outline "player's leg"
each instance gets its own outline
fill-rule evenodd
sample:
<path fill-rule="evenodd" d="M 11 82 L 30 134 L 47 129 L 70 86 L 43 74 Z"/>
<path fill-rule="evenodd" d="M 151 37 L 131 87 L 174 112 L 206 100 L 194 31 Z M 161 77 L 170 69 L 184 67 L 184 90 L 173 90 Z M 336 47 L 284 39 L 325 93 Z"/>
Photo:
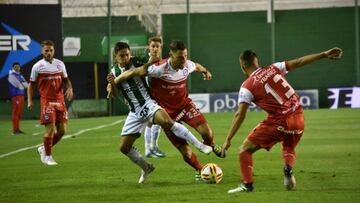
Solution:
<path fill-rule="evenodd" d="M 13 128 L 12 129 L 13 135 L 21 134 L 17 131 L 19 131 L 19 121 L 18 117 L 19 111 L 19 105 L 18 96 L 14 96 L 13 98 L 12 96 L 12 124 Z"/>
<path fill-rule="evenodd" d="M 53 136 L 56 130 L 56 128 L 55 123 L 49 123 L 45 124 L 45 133 L 43 139 L 43 145 L 38 148 L 38 151 L 40 155 L 41 159 L 42 162 L 47 165 L 57 165 L 52 156 L 52 142 Z"/>
<path fill-rule="evenodd" d="M 67 130 L 67 123 L 56 123 L 56 131 L 53 136 L 52 142 L 52 146 L 56 145 L 61 139 L 66 132 Z"/>
<path fill-rule="evenodd" d="M 195 176 L 195 180 L 200 180 L 201 178 L 199 175 L 201 170 L 203 166 L 198 160 L 196 154 L 194 153 L 193 152 L 190 147 L 185 140 L 175 136 L 171 131 L 165 131 L 167 137 L 176 148 L 178 149 L 182 156 L 184 161 L 187 163 L 196 170 Z"/>
<path fill-rule="evenodd" d="M 151 153 L 151 149 L 152 135 L 151 131 L 152 123 L 150 122 L 149 121 L 144 131 L 145 148 L 145 157 L 159 158 L 156 155 Z"/>
<path fill-rule="evenodd" d="M 134 147 L 133 148 L 134 143 L 139 136 L 140 138 L 140 133 L 143 128 L 145 127 L 147 122 L 143 120 L 140 120 L 136 114 L 132 112 L 130 112 L 125 122 L 121 133 L 120 144 L 120 152 L 127 156 L 128 158 L 142 169 L 141 174 L 139 181 L 139 183 L 143 183 L 147 177 L 155 168 L 152 164 L 148 163 L 141 155 L 139 151 Z"/>
<path fill-rule="evenodd" d="M 43 138 L 43 145 L 38 148 L 38 151 L 40 155 L 41 159 L 42 162 L 47 165 L 57 165 L 57 164 L 53 159 L 51 154 L 52 148 L 52 142 L 53 136 L 56 131 L 56 125 L 55 127 L 56 119 L 56 111 L 53 106 L 49 105 L 41 105 L 41 108 L 40 123 L 44 125 L 45 127 L 45 132 Z"/>
<path fill-rule="evenodd" d="M 240 148 L 239 157 L 240 165 L 240 169 L 241 175 L 243 179 L 241 184 L 236 188 L 229 190 L 228 193 L 243 192 L 252 192 L 253 190 L 253 161 L 252 154 L 256 151 L 261 148 L 260 146 L 256 145 L 255 145 L 247 139 L 245 139 Z"/>
<path fill-rule="evenodd" d="M 127 156 L 132 162 L 139 166 L 142 170 L 140 178 L 138 182 L 143 183 L 147 177 L 155 168 L 152 164 L 148 163 L 141 155 L 139 152 L 133 145 L 135 141 L 139 136 L 140 135 L 134 134 L 130 134 L 128 135 L 124 135 L 121 137 L 120 150 L 123 154 Z"/>
<path fill-rule="evenodd" d="M 224 158 L 225 156 L 222 157 L 221 155 L 222 147 L 214 143 L 213 138 L 213 132 L 209 125 L 205 121 L 205 123 L 199 125 L 195 127 L 196 131 L 201 135 L 204 141 L 204 144 L 208 145 L 212 147 L 214 153 L 219 157 Z"/>
<path fill-rule="evenodd" d="M 253 161 L 252 154 L 261 148 L 265 149 L 270 150 L 273 145 L 278 142 L 281 141 L 281 137 L 277 136 L 278 131 L 277 130 L 277 125 L 272 125 L 272 123 L 266 120 L 255 127 L 252 131 L 247 137 L 242 144 L 240 148 L 239 158 L 240 164 L 240 169 L 241 175 L 243 179 L 241 184 L 236 188 L 228 191 L 228 193 L 241 192 L 251 192 L 253 189 Z"/>
<path fill-rule="evenodd" d="M 166 131 L 170 131 L 174 133 L 177 137 L 187 140 L 189 142 L 202 152 L 206 154 L 209 154 L 212 150 L 212 148 L 200 142 L 186 127 L 179 123 L 173 121 L 167 113 L 162 109 L 158 109 L 160 110 L 157 110 L 154 116 L 154 123 L 158 124 Z"/>
<path fill-rule="evenodd" d="M 159 138 L 161 129 L 161 126 L 155 124 L 151 126 L 151 150 L 152 154 L 154 154 L 159 157 L 164 157 L 167 155 L 161 150 L 160 149 L 158 143 Z"/>
<path fill-rule="evenodd" d="M 18 125 L 19 133 L 21 133 L 21 134 L 25 132 L 21 131 L 20 126 L 20 122 L 22 117 L 24 106 L 24 97 L 25 96 L 21 95 L 19 97 L 19 108 L 18 112 L 19 110 L 18 115 Z"/>
<path fill-rule="evenodd" d="M 176 118 L 186 123 L 195 129 L 202 137 L 205 145 L 208 145 L 212 147 L 213 151 L 217 156 L 221 157 L 221 150 L 222 152 L 221 146 L 217 145 L 214 143 L 214 139 L 213 132 L 202 113 L 198 110 L 194 103 L 190 102 L 192 103 L 187 104 L 181 112 L 183 112 L 181 114 L 176 116 Z"/>
<path fill-rule="evenodd" d="M 64 134 L 66 133 L 67 129 L 68 113 L 65 107 L 65 105 L 61 105 L 63 106 L 59 107 L 59 111 L 57 108 L 56 111 L 56 131 L 53 136 L 52 145 L 53 146 L 60 141 Z"/>
<path fill-rule="evenodd" d="M 286 119 L 286 128 L 279 128 L 283 136 L 282 149 L 282 156 L 284 160 L 284 185 L 287 190 L 291 190 L 295 189 L 296 185 L 296 180 L 293 172 L 293 168 L 295 164 L 296 160 L 296 154 L 295 149 L 301 138 L 303 133 L 304 127 L 304 119 L 303 115 L 302 110 L 299 110 L 299 113 L 296 113 L 290 116 Z"/>

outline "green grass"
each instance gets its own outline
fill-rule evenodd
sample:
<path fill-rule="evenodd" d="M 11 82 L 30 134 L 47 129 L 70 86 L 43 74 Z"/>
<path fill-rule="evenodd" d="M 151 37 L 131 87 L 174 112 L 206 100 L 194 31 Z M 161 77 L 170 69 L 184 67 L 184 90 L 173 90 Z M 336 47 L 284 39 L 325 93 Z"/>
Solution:
<path fill-rule="evenodd" d="M 227 190 L 236 187 L 240 180 L 238 156 L 238 149 L 243 139 L 254 126 L 266 116 L 263 112 L 249 112 L 246 120 L 234 140 L 225 160 L 218 158 L 213 154 L 207 156 L 197 152 L 199 158 L 203 163 L 212 162 L 218 163 L 225 173 L 222 183 L 215 185 L 194 182 L 194 170 L 184 163 L 181 156 L 162 133 L 159 143 L 161 149 L 167 153 L 167 157 L 163 159 L 148 159 L 157 167 L 145 185 L 136 184 L 141 171 L 123 155 L 118 150 L 120 131 L 123 123 L 96 130 L 89 131 L 72 138 L 63 140 L 54 148 L 53 155 L 59 166 L 49 167 L 41 164 L 35 148 L 0 159 L 0 202 L 43 202 L 47 203 L 54 202 L 243 202 L 360 202 L 360 109 L 342 109 L 340 110 L 311 110 L 305 111 L 306 126 L 304 135 L 297 149 L 298 154 L 296 167 L 294 171 L 297 179 L 297 191 L 287 192 L 283 187 L 281 148 L 278 143 L 269 153 L 262 149 L 254 155 L 255 191 L 251 193 L 245 193 L 228 195 Z M 0 120 L 0 155 L 25 147 L 31 146 L 41 143 L 43 127 L 36 127 L 38 121 L 32 120 L 22 121 L 21 126 L 26 135 L 18 136 L 11 136 L 10 131 L 11 125 L 10 121 Z M 214 131 L 216 143 L 222 144 L 232 119 L 233 113 L 205 114 Z M 84 129 L 114 122 L 125 117 L 102 117 L 104 118 L 74 119 L 69 121 L 69 135 Z M 143 136 L 137 141 L 136 146 L 143 151 Z"/>

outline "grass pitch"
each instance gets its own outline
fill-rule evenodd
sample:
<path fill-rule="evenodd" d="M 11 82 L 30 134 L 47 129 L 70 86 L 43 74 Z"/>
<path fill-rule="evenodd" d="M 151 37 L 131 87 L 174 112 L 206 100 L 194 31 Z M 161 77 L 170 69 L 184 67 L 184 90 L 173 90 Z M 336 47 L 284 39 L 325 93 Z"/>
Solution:
<path fill-rule="evenodd" d="M 297 190 L 290 192 L 284 190 L 283 183 L 281 149 L 279 143 L 269 152 L 261 150 L 254 154 L 254 193 L 227 194 L 227 190 L 234 188 L 240 183 L 238 148 L 246 135 L 258 122 L 265 118 L 265 112 L 249 112 L 246 120 L 234 139 L 225 159 L 220 159 L 213 154 L 206 156 L 196 151 L 199 159 L 202 163 L 215 162 L 224 170 L 224 178 L 220 184 L 212 185 L 194 181 L 194 170 L 183 161 L 181 156 L 162 133 L 159 142 L 161 149 L 167 153 L 167 157 L 160 159 L 147 159 L 156 166 L 156 170 L 151 174 L 148 181 L 141 186 L 137 182 L 141 171 L 123 155 L 118 150 L 120 132 L 123 122 L 110 126 L 105 126 L 126 117 L 108 117 L 70 120 L 68 134 L 77 135 L 72 138 L 62 140 L 53 150 L 54 159 L 58 162 L 58 166 L 50 167 L 42 164 L 35 148 L 0 158 L 0 202 L 34 202 L 38 203 L 65 202 L 249 202 L 360 202 L 360 109 L 342 109 L 338 110 L 305 110 L 305 132 L 301 141 L 297 148 L 297 163 L 294 170 L 297 181 Z M 11 121 L 0 120 L 0 156 L 13 151 L 41 143 L 42 138 L 43 126 L 37 126 L 38 121 L 30 120 L 21 122 L 22 129 L 27 135 L 15 136 L 10 134 Z M 233 113 L 214 113 L 205 115 L 214 131 L 216 143 L 222 144 L 231 123 Z M 135 144 L 143 152 L 144 140 L 142 136 Z M 99 129 L 93 129 L 99 125 Z M 89 131 L 80 131 L 85 129 Z"/>

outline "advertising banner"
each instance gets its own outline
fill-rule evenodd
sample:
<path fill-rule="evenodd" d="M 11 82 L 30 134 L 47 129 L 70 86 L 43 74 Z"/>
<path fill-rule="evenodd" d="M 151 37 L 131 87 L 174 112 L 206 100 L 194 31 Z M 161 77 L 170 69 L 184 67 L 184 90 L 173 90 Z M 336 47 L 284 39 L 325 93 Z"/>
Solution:
<path fill-rule="evenodd" d="M 61 59 L 62 59 L 62 37 L 61 14 L 61 5 L 6 5 L 2 4 L 0 7 L 0 87 L 7 87 L 7 76 L 14 62 L 19 62 L 21 66 L 21 71 L 28 81 L 32 65 L 41 58 L 41 42 L 44 40 L 52 40 L 55 44 L 55 57 Z M 5 88 L 0 91 L 0 98 L 5 98 L 9 97 Z"/>
<path fill-rule="evenodd" d="M 232 112 L 237 110 L 238 106 L 237 102 L 238 98 L 238 92 L 231 92 L 229 93 L 223 93 L 201 94 L 191 94 L 189 95 L 200 110 L 200 111 L 204 113 L 209 112 Z M 309 90 L 296 90 L 300 98 L 300 103 L 304 109 L 315 109 L 319 108 L 318 90 L 314 89 Z M 253 103 L 249 107 L 249 111 L 257 111 L 262 110 Z"/>

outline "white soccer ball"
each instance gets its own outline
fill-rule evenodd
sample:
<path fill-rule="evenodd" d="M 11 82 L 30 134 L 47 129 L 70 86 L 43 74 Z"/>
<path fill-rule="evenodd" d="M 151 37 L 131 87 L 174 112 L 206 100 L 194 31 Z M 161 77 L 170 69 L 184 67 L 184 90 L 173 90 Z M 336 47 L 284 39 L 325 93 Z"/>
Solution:
<path fill-rule="evenodd" d="M 221 181 L 223 177 L 223 172 L 222 170 L 217 164 L 213 163 L 208 163 L 202 168 L 201 173 L 201 177 L 204 182 L 212 184 L 214 183 L 218 184 L 217 183 L 221 182 Z"/>

